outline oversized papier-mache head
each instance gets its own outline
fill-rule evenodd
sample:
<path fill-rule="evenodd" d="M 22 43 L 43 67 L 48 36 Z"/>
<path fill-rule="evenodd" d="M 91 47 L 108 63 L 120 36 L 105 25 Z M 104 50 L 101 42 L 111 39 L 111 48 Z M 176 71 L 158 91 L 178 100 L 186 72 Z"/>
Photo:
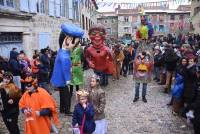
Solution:
<path fill-rule="evenodd" d="M 84 34 L 83 28 L 82 30 L 80 27 L 79 27 L 73 24 L 62 24 L 61 26 L 61 30 L 59 38 L 59 47 L 62 48 L 62 45 L 65 38 L 65 37 L 69 36 L 67 37 L 73 37 L 73 41 L 77 38 L 82 38 Z"/>

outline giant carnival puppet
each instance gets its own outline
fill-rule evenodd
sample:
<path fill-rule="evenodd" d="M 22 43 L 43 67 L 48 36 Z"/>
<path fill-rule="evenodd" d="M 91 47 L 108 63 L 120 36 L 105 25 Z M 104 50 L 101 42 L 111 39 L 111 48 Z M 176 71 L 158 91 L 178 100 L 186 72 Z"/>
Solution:
<path fill-rule="evenodd" d="M 71 65 L 72 67 L 71 60 L 70 51 L 80 43 L 80 37 L 81 39 L 84 34 L 84 32 L 82 29 L 75 25 L 71 24 L 62 24 L 61 27 L 61 31 L 59 39 L 59 44 L 60 50 L 59 48 L 57 56 L 55 60 L 54 68 L 51 80 L 52 85 L 57 88 L 59 89 L 60 95 L 60 112 L 69 115 L 71 115 L 70 109 L 71 103 L 71 96 L 68 85 L 69 86 L 70 85 L 71 77 Z"/>
<path fill-rule="evenodd" d="M 141 25 L 139 29 L 136 34 L 136 38 L 138 39 L 140 43 L 137 50 L 135 62 L 134 60 L 134 70 L 135 88 L 135 97 L 133 101 L 134 102 L 138 101 L 139 97 L 139 92 L 140 84 L 142 84 L 142 99 L 146 104 L 147 100 L 146 97 L 147 83 L 150 82 L 151 78 L 151 74 L 153 67 L 153 60 L 151 47 L 148 44 L 148 40 L 152 37 L 153 33 L 153 29 L 151 23 L 150 24 L 147 20 L 147 16 L 141 15 Z"/>
<path fill-rule="evenodd" d="M 89 35 L 91 42 L 91 46 L 87 48 L 85 56 L 90 68 L 92 68 L 96 74 L 100 76 L 100 84 L 104 86 L 106 86 L 108 83 L 108 78 L 107 74 L 113 74 L 113 61 L 111 53 L 111 51 L 105 44 L 106 31 L 104 27 L 101 25 L 93 25 L 89 30 Z"/>

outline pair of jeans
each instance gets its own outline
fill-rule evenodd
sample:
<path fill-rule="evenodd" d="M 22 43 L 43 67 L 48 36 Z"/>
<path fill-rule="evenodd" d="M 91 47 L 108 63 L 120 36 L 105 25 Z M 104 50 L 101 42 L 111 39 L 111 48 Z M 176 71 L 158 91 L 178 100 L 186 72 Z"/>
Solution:
<path fill-rule="evenodd" d="M 18 125 L 18 115 L 13 116 L 11 117 L 7 117 L 2 113 L 3 120 L 7 128 L 10 133 L 11 134 L 20 134 L 19 128 Z"/>
<path fill-rule="evenodd" d="M 159 67 L 155 67 L 154 70 L 154 74 L 156 79 L 159 80 L 160 78 L 160 68 Z"/>
<path fill-rule="evenodd" d="M 62 113 L 66 113 L 70 112 L 71 102 L 71 96 L 68 86 L 64 86 L 66 87 L 59 87 L 58 90 L 59 88 L 60 100 L 60 112 Z"/>
<path fill-rule="evenodd" d="M 122 68 L 124 76 L 125 74 L 126 76 L 129 68 L 129 63 L 123 63 Z"/>
<path fill-rule="evenodd" d="M 139 98 L 139 94 L 140 84 L 141 83 L 137 82 L 135 84 L 135 98 Z M 145 97 L 146 96 L 147 84 L 148 83 L 142 83 L 143 87 L 142 85 L 142 97 Z"/>
<path fill-rule="evenodd" d="M 100 84 L 101 86 L 105 86 L 108 85 L 108 75 L 103 72 L 99 71 L 94 71 L 94 73 L 100 77 Z"/>

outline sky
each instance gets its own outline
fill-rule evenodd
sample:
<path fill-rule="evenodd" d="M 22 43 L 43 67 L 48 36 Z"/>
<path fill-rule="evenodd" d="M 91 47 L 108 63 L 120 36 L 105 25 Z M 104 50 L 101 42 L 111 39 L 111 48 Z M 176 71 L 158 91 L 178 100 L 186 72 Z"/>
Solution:
<path fill-rule="evenodd" d="M 97 4 L 99 2 L 106 2 L 121 3 L 141 3 L 141 2 L 142 1 L 142 3 L 148 2 L 155 2 L 162 1 L 166 1 L 166 0 L 97 0 Z M 170 2 L 169 4 L 169 8 L 171 9 L 175 9 L 180 5 L 182 5 L 189 4 L 188 0 L 176 0 L 176 2 Z M 105 7 L 99 6 L 99 10 L 97 11 L 102 12 L 114 11 L 114 10 L 113 6 L 103 6 Z"/>

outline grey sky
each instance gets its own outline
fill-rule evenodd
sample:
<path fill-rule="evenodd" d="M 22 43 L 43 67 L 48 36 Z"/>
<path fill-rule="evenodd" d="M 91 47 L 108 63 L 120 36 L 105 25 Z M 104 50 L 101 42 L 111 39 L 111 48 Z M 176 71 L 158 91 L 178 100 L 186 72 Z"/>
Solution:
<path fill-rule="evenodd" d="M 106 2 L 121 3 L 141 3 L 141 0 L 97 0 L 97 4 L 99 2 Z M 189 4 L 188 0 L 176 0 L 176 2 L 171 2 L 169 3 L 170 9 L 175 9 L 179 6 L 177 5 Z M 113 5 L 109 6 L 100 7 L 102 6 L 100 6 L 98 11 L 100 12 L 113 11 L 114 11 L 114 9 Z M 142 3 L 147 2 L 154 2 L 163 1 L 167 1 L 165 0 L 142 0 Z"/>

